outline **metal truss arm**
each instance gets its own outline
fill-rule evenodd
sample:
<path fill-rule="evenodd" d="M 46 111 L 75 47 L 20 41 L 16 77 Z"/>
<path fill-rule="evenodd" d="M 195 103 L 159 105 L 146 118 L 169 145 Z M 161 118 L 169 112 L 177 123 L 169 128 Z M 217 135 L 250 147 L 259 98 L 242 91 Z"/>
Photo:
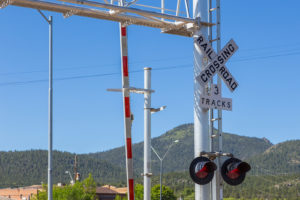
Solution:
<path fill-rule="evenodd" d="M 124 24 L 128 25 L 132 24 L 139 25 L 162 29 L 164 33 L 174 34 L 179 35 L 191 37 L 193 34 L 194 30 L 201 26 L 212 26 L 215 24 L 204 22 L 202 22 L 199 18 L 195 19 L 188 18 L 172 15 L 133 8 L 128 6 L 136 2 L 135 0 L 124 6 L 119 6 L 107 3 L 101 3 L 92 1 L 74 0 L 62 0 L 60 1 L 78 4 L 80 5 L 70 5 L 45 1 L 37 0 L 0 0 L 0 8 L 4 8 L 9 5 L 31 8 L 39 10 L 44 10 L 62 13 L 65 18 L 69 17 L 73 15 L 88 17 L 113 21 L 120 22 Z M 91 6 L 91 9 L 85 6 Z M 84 7 L 81 5 L 85 5 Z"/>
<path fill-rule="evenodd" d="M 131 8 L 120 6 L 109 4 L 102 3 L 93 1 L 85 0 L 60 0 L 60 1 L 72 3 L 76 4 L 92 6 L 95 7 L 108 9 L 113 10 L 118 10 L 122 12 L 132 13 L 134 14 L 151 16 L 165 19 L 181 21 L 189 23 L 194 23 L 195 21 L 194 19 L 177 16 L 166 14 L 159 13 L 150 11 L 133 8 Z"/>

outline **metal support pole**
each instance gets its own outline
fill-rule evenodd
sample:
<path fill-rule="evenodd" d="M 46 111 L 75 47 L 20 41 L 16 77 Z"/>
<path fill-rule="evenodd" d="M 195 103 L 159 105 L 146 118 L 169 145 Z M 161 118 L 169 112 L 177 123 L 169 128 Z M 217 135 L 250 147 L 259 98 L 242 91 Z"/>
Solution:
<path fill-rule="evenodd" d="M 150 194 L 151 190 L 151 174 L 150 176 L 151 170 L 151 109 L 151 92 L 145 92 L 144 95 L 144 200 L 150 200 L 151 198 Z M 151 89 L 151 68 L 144 68 L 144 89 L 152 90 Z"/>
<path fill-rule="evenodd" d="M 219 183 L 218 185 L 219 177 L 219 172 L 220 166 L 218 161 L 218 159 L 216 163 L 218 171 L 217 169 L 215 172 L 214 177 L 212 181 L 210 182 L 211 186 L 210 191 L 212 200 L 219 200 Z M 214 109 L 209 109 L 209 126 L 210 144 L 210 150 L 211 152 L 215 151 L 219 151 L 216 149 L 214 149 L 214 139 L 216 139 L 217 138 L 213 137 L 214 133 L 214 121 L 212 120 L 214 117 Z M 209 10 L 208 14 L 209 18 L 209 23 L 212 23 L 213 17 L 213 11 L 214 13 L 212 2 L 214 0 L 209 0 Z M 213 46 L 212 42 L 213 38 L 213 27 L 209 27 L 208 40 L 211 41 L 211 46 Z M 210 84 L 210 88 L 212 88 L 213 83 L 214 85 L 214 80 L 212 79 L 211 78 Z"/>
<path fill-rule="evenodd" d="M 164 14 L 165 8 L 165 0 L 161 0 L 161 13 Z M 161 18 L 162 21 L 164 21 L 164 18 Z"/>
<path fill-rule="evenodd" d="M 76 181 L 77 173 L 77 155 L 75 155 L 74 169 L 74 183 L 76 183 L 77 179 Z"/>
<path fill-rule="evenodd" d="M 49 16 L 49 20 L 40 10 L 37 10 L 49 25 L 49 84 L 48 105 L 48 200 L 52 200 L 53 192 L 52 187 L 53 189 L 52 178 L 52 163 L 53 135 L 53 20 L 52 16 Z"/>
<path fill-rule="evenodd" d="M 217 16 L 217 36 L 218 40 L 217 41 L 217 53 L 219 53 L 221 49 L 221 24 L 220 26 L 221 20 L 220 1 L 221 0 L 216 0 Z M 223 147 L 222 128 L 222 110 L 218 110 L 218 131 L 219 145 L 218 150 L 221 154 L 223 151 Z M 217 182 L 218 186 L 217 184 L 218 191 L 217 194 L 219 198 L 216 200 L 223 200 L 223 181 L 221 178 L 220 170 L 218 170 L 217 173 L 218 180 Z M 222 84 L 221 79 L 218 75 L 217 84 L 221 91 L 222 87 L 221 88 Z M 219 156 L 217 160 L 218 164 L 219 169 L 221 166 L 221 159 Z"/>
<path fill-rule="evenodd" d="M 52 180 L 52 153 L 53 143 L 52 145 L 53 139 L 53 32 L 52 28 L 53 22 L 52 16 L 50 16 L 48 21 L 49 25 L 49 112 L 49 125 L 48 123 L 49 133 L 48 131 L 49 136 L 48 141 L 49 141 L 48 152 L 48 200 L 52 200 L 52 192 L 53 194 L 52 187 L 53 189 Z"/>
<path fill-rule="evenodd" d="M 209 134 L 208 119 L 209 119 L 207 110 L 201 109 L 199 105 L 200 99 L 200 94 L 204 94 L 205 88 L 200 85 L 196 80 L 196 76 L 200 74 L 200 73 L 204 67 L 204 57 L 200 49 L 194 40 L 194 152 L 194 156 L 197 157 L 199 156 L 201 151 L 209 151 Z M 207 0 L 193 0 L 193 17 L 196 18 L 200 17 L 202 21 L 208 21 L 208 4 Z M 195 200 L 210 200 L 210 184 L 205 185 L 201 185 L 195 184 Z M 207 38 L 208 31 L 208 27 L 202 27 L 201 31 Z M 200 30 L 197 30 L 195 34 L 197 34 Z"/>
<path fill-rule="evenodd" d="M 162 200 L 162 176 L 163 164 L 163 160 L 159 160 L 161 161 L 160 164 L 160 200 Z"/>
<path fill-rule="evenodd" d="M 174 141 L 169 145 L 167 150 L 163 156 L 161 158 L 155 149 L 151 146 L 151 148 L 160 161 L 160 200 L 162 200 L 162 182 L 163 166 L 163 161 L 169 151 L 174 144 L 179 142 L 179 140 L 176 140 Z"/>

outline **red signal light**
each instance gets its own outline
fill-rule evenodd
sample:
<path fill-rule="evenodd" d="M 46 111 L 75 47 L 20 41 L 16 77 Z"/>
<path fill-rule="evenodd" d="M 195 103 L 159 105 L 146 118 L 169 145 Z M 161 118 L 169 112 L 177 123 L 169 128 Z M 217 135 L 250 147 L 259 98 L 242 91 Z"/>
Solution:
<path fill-rule="evenodd" d="M 198 184 L 203 185 L 209 183 L 212 179 L 214 175 L 214 172 L 217 168 L 215 164 L 209 159 L 205 157 L 196 157 L 192 162 L 189 169 L 190 175 L 193 181 Z"/>
<path fill-rule="evenodd" d="M 199 172 L 196 172 L 196 176 L 200 178 L 204 178 L 208 175 L 208 171 L 206 166 L 205 166 L 201 169 L 197 171 Z"/>
<path fill-rule="evenodd" d="M 234 169 L 228 172 L 227 175 L 229 178 L 234 179 L 238 178 L 239 177 L 241 172 L 240 171 L 237 167 L 236 169 Z"/>
<path fill-rule="evenodd" d="M 230 158 L 223 163 L 221 170 L 221 174 L 225 182 L 231 185 L 236 185 L 240 184 L 244 181 L 246 174 L 251 168 L 251 166 L 247 163 L 240 160 L 236 158 Z"/>

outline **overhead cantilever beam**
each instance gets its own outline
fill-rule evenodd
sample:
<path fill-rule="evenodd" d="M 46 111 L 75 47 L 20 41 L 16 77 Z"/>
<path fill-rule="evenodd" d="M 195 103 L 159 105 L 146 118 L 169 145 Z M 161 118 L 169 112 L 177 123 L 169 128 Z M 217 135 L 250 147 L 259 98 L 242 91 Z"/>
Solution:
<path fill-rule="evenodd" d="M 194 19 L 177 16 L 166 14 L 159 13 L 145 10 L 138 9 L 136 8 L 120 6 L 109 4 L 102 3 L 93 1 L 85 0 L 60 0 L 60 1 L 77 4 L 81 5 L 85 5 L 112 10 L 118 10 L 116 11 L 131 13 L 141 15 L 167 19 L 176 21 L 180 21 L 188 23 L 195 23 L 195 21 Z"/>
<path fill-rule="evenodd" d="M 173 20 L 178 22 L 191 23 L 196 25 L 211 26 L 215 25 L 216 24 L 206 22 L 198 21 L 195 20 L 195 19 L 183 17 L 162 13 L 138 9 L 136 8 L 119 6 L 111 4 L 107 4 L 88 0 L 58 0 L 60 1 L 77 4 L 90 6 L 94 7 L 110 9 L 111 10 L 117 10 L 120 12 L 124 12 L 141 15 L 141 16 L 145 16 L 161 18 L 166 19 Z"/>
<path fill-rule="evenodd" d="M 59 4 L 55 3 L 42 1 L 38 0 L 0 0 L 0 5 L 4 4 L 8 1 L 8 5 L 12 5 L 17 6 L 31 8 L 35 9 L 51 11 L 60 13 L 65 14 L 71 12 L 69 11 L 73 11 L 75 15 L 94 18 L 108 20 L 125 23 L 134 24 L 152 27 L 159 28 L 163 28 L 167 26 L 171 28 L 175 28 L 178 27 L 174 24 L 170 24 L 172 23 L 167 24 L 155 21 L 151 21 L 147 19 L 140 18 L 140 17 L 124 15 L 123 14 L 117 15 L 112 15 L 108 12 L 95 9 L 85 8 L 77 6 L 63 4 Z"/>
<path fill-rule="evenodd" d="M 64 0 L 65 2 L 74 3 L 87 6 L 92 6 L 95 8 L 82 7 L 78 5 L 69 5 L 38 0 L 0 0 L 0 8 L 3 8 L 9 5 L 11 5 L 42 10 L 51 11 L 61 13 L 66 17 L 73 15 L 107 20 L 119 22 L 124 23 L 129 25 L 132 24 L 146 26 L 155 28 L 159 28 L 163 30 L 169 30 L 169 33 L 191 37 L 193 34 L 193 29 L 189 29 L 185 27 L 185 24 L 189 24 L 189 27 L 208 26 L 212 26 L 213 24 L 208 23 L 193 19 L 165 14 L 142 10 L 134 8 L 118 6 L 110 4 L 101 3 L 90 1 Z M 155 18 L 162 18 L 170 20 L 174 21 L 160 21 Z M 121 13 L 115 14 L 111 14 L 111 9 Z M 107 9 L 109 10 L 102 10 Z"/>

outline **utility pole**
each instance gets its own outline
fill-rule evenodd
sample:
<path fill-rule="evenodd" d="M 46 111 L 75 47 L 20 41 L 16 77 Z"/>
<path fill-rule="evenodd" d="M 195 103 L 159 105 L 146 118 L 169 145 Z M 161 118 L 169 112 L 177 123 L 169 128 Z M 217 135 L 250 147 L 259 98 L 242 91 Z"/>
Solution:
<path fill-rule="evenodd" d="M 150 200 L 151 198 L 150 194 L 151 188 L 151 92 L 145 92 L 144 95 L 144 175 L 144 200 Z M 149 90 L 151 90 L 151 68 L 144 68 L 144 89 Z"/>
<path fill-rule="evenodd" d="M 124 96 L 124 91 L 126 91 L 129 97 L 130 92 L 144 95 L 144 173 L 141 175 L 144 176 L 144 200 L 150 200 L 151 196 L 150 197 L 151 187 L 151 175 L 152 177 L 151 168 L 151 114 L 164 110 L 167 106 L 163 106 L 159 108 L 151 108 L 151 93 L 156 92 L 151 89 L 151 68 L 144 68 L 144 88 L 142 89 L 140 88 L 130 87 L 119 89 L 107 89 L 108 91 L 117 92 L 122 92 Z M 131 183 L 129 190 L 132 192 L 130 198 L 134 198 L 133 183 L 133 179 L 132 157 L 131 142 L 128 137 L 128 131 L 130 131 L 131 125 L 131 121 L 127 129 L 125 128 L 126 133 L 127 137 L 126 149 L 127 155 L 126 163 L 128 168 L 126 168 L 129 173 L 128 178 L 128 182 Z M 126 118 L 133 120 L 132 114 L 130 118 L 128 112 L 130 111 L 129 107 L 129 102 L 126 98 L 127 98 L 125 95 L 125 114 Z M 124 42 L 125 37 L 126 33 L 125 29 L 122 29 L 123 38 L 121 40 L 121 44 L 127 44 L 126 41 Z M 122 45 L 123 53 L 127 53 L 127 49 Z M 125 127 L 128 122 L 125 119 Z M 123 66 L 128 66 L 125 62 Z M 126 76 L 122 79 L 126 81 Z M 123 67 L 124 70 L 129 68 Z M 127 60 L 126 58 L 122 61 Z"/>
<path fill-rule="evenodd" d="M 50 16 L 48 21 L 49 25 L 49 126 L 49 140 L 48 163 L 48 200 L 52 200 L 53 199 L 52 195 L 53 191 L 52 192 L 53 187 L 52 178 L 52 159 L 53 139 L 53 32 L 52 28 L 53 22 L 52 16 Z"/>
<path fill-rule="evenodd" d="M 204 56 L 194 40 L 194 152 L 194 156 L 197 157 L 199 156 L 201 151 L 209 152 L 209 132 L 208 119 L 209 119 L 207 110 L 202 109 L 199 105 L 200 99 L 200 94 L 203 94 L 205 91 L 205 87 L 201 86 L 196 80 L 196 78 L 200 73 L 203 69 L 205 64 L 204 60 Z M 196 18 L 200 17 L 201 21 L 208 22 L 208 0 L 193 0 L 193 17 Z M 205 185 L 201 185 L 195 184 L 195 200 L 210 200 L 210 184 Z M 200 30 L 207 38 L 208 34 L 208 28 L 204 26 L 200 29 L 196 30 L 195 34 L 199 33 Z"/>
<path fill-rule="evenodd" d="M 77 175 L 77 155 L 75 155 L 74 169 L 74 180 L 75 182 L 73 183 L 76 183 Z"/>
<path fill-rule="evenodd" d="M 49 16 L 49 20 L 39 9 L 38 11 L 45 20 L 49 25 L 49 84 L 48 105 L 48 200 L 52 200 L 53 193 L 52 172 L 52 159 L 53 139 L 53 28 L 53 20 L 52 16 Z"/>
<path fill-rule="evenodd" d="M 40 10 L 37 10 L 46 21 L 49 25 L 49 85 L 48 106 L 48 200 L 52 200 L 52 192 L 53 194 L 52 187 L 53 189 L 52 182 L 52 155 L 53 143 L 52 145 L 53 139 L 53 32 L 52 28 L 53 22 L 52 16 L 49 16 L 49 20 Z"/>

